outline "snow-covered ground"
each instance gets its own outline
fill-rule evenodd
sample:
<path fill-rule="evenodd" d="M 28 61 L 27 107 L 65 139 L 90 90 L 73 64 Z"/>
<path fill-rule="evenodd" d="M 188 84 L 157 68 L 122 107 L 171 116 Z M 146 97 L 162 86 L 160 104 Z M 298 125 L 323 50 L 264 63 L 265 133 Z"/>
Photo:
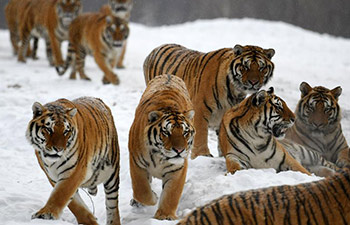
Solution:
<path fill-rule="evenodd" d="M 39 60 L 35 61 L 30 60 L 25 64 L 20 64 L 13 55 L 7 30 L 0 30 L 0 207 L 0 224 L 76 224 L 75 218 L 68 209 L 65 209 L 59 221 L 30 220 L 31 215 L 42 207 L 48 199 L 52 189 L 36 160 L 33 149 L 27 142 L 24 134 L 28 123 L 32 116 L 31 106 L 36 101 L 43 104 L 61 98 L 73 99 L 82 96 L 93 96 L 101 98 L 112 110 L 118 132 L 121 152 L 121 168 L 120 199 L 119 206 L 122 224 L 134 225 L 139 224 L 176 224 L 176 221 L 159 221 L 152 218 L 157 208 L 156 206 L 133 209 L 129 204 L 132 194 L 129 172 L 127 141 L 129 129 L 133 120 L 135 108 L 145 87 L 142 68 L 143 60 L 152 49 L 164 43 L 178 43 L 190 48 L 206 52 L 225 47 L 232 47 L 236 44 L 250 44 L 275 49 L 276 53 L 273 59 L 275 66 L 274 76 L 268 86 L 275 86 L 275 93 L 284 99 L 293 111 L 300 95 L 299 84 L 305 80 L 312 86 L 323 85 L 331 89 L 341 84 L 343 91 L 339 101 L 343 111 L 342 125 L 345 135 L 350 141 L 350 40 L 312 32 L 280 22 L 272 22 L 248 19 L 218 19 L 198 21 L 174 26 L 150 27 L 132 23 L 130 27 L 131 31 L 125 61 L 126 68 L 122 70 L 115 69 L 121 81 L 120 86 L 102 85 L 102 74 L 91 57 L 87 58 L 86 73 L 92 78 L 91 82 L 79 80 L 73 81 L 68 79 L 68 73 L 60 78 L 54 69 L 48 66 L 43 41 L 39 43 Z M 224 159 L 219 157 L 211 158 L 200 157 L 194 160 L 189 160 L 187 179 L 177 213 L 181 218 L 194 208 L 222 195 L 248 189 L 284 184 L 293 184 L 317 180 L 321 178 L 290 171 L 277 173 L 273 169 L 240 171 L 233 175 L 225 175 L 226 171 Z M 84 191 L 80 192 L 86 203 L 95 214 L 100 224 L 106 222 L 103 187 L 99 186 L 98 196 L 90 198 Z M 217 156 L 215 135 L 211 131 L 209 143 L 212 153 Z M 152 186 L 159 197 L 161 191 L 161 180 L 154 179 Z M 67 45 L 62 45 L 65 53 Z"/>

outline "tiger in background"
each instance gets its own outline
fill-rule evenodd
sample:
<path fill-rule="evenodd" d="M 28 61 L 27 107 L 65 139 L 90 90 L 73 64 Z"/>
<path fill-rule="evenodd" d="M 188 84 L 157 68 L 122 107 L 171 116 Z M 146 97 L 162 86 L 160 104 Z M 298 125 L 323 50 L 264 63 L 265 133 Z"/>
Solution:
<path fill-rule="evenodd" d="M 5 7 L 5 16 L 7 23 L 10 35 L 10 39 L 14 55 L 18 55 L 19 48 L 20 44 L 19 29 L 19 24 L 25 12 L 30 4 L 31 0 L 10 0 L 6 6 Z M 27 49 L 26 56 L 26 57 L 30 57 L 34 59 L 37 59 L 36 55 L 36 51 L 32 51 L 32 50 L 29 44 Z M 34 45 L 38 45 L 38 40 L 35 36 L 34 39 Z M 38 47 L 34 47 L 35 49 Z"/>
<path fill-rule="evenodd" d="M 195 225 L 218 224 L 223 225 L 242 224 L 246 225 L 250 224 L 259 225 L 282 225 L 287 224 L 294 225 L 348 225 L 350 220 L 350 206 L 349 202 L 350 190 L 350 174 L 349 169 L 345 169 L 333 176 L 318 181 L 293 185 L 284 185 L 239 192 L 232 194 L 223 196 L 203 206 L 197 208 L 182 219 L 177 225 Z"/>
<path fill-rule="evenodd" d="M 103 5 L 100 10 L 101 12 L 114 16 L 118 17 L 123 19 L 129 23 L 130 22 L 130 18 L 131 12 L 133 5 L 133 1 L 131 0 L 109 0 L 107 5 Z M 126 51 L 127 40 L 124 40 L 122 48 L 122 52 L 117 63 L 117 68 L 125 68 L 124 63 L 123 65 L 124 58 Z"/>
<path fill-rule="evenodd" d="M 208 127 L 213 129 L 218 133 L 221 120 L 224 113 L 229 109 L 243 100 L 247 93 L 255 92 L 268 82 L 273 74 L 274 65 L 271 60 L 275 52 L 273 49 L 264 49 L 257 46 L 245 46 L 237 45 L 233 48 L 225 48 L 205 53 L 200 52 L 188 49 L 182 46 L 174 44 L 165 44 L 153 50 L 147 57 L 144 62 L 144 72 L 146 84 L 152 79 L 158 75 L 165 73 L 173 74 L 183 79 L 189 92 L 196 114 L 194 118 L 194 125 L 197 131 L 195 136 L 194 147 L 191 154 L 191 158 L 193 159 L 200 155 L 211 156 L 208 146 Z"/>
<path fill-rule="evenodd" d="M 262 90 L 253 94 L 241 102 L 240 104 L 226 112 L 223 118 L 219 133 L 219 145 L 226 160 L 226 164 L 228 172 L 233 173 L 237 170 L 251 168 L 273 168 L 279 171 L 290 170 L 299 171 L 310 175 L 309 171 L 321 176 L 326 176 L 333 175 L 338 168 L 332 163 L 327 161 L 318 154 L 307 149 L 303 146 L 281 140 L 285 135 L 287 129 L 294 124 L 295 116 L 283 100 L 274 94 L 274 89 L 271 87 L 268 91 Z"/>
<path fill-rule="evenodd" d="M 72 71 L 70 75 L 70 79 L 76 79 L 76 73 L 78 70 L 81 79 L 90 80 L 90 79 L 85 73 L 84 68 L 86 55 L 89 54 L 93 55 L 95 61 L 104 74 L 102 81 L 105 84 L 111 83 L 117 85 L 120 83 L 118 76 L 113 71 L 113 70 L 122 51 L 123 42 L 128 38 L 129 30 L 127 22 L 117 17 L 110 16 L 100 12 L 95 13 L 85 13 L 79 16 L 74 20 L 72 22 L 69 29 L 69 43 L 67 57 L 64 67 L 55 67 L 59 75 L 63 75 L 70 66 L 72 67 Z"/>
<path fill-rule="evenodd" d="M 341 110 L 338 103 L 338 99 L 342 92 L 342 88 L 339 86 L 331 90 L 321 86 L 311 87 L 307 82 L 302 82 L 300 85 L 301 97 L 295 110 L 296 120 L 293 127 L 287 131 L 285 138 L 300 144 L 316 152 L 325 158 L 341 167 L 345 165 L 350 165 L 350 150 L 342 131 L 341 122 Z"/>
<path fill-rule="evenodd" d="M 154 217 L 161 220 L 172 220 L 176 219 L 176 211 L 184 186 L 188 166 L 187 157 L 192 147 L 195 130 L 192 124 L 194 115 L 193 107 L 188 92 L 184 83 L 180 78 L 172 75 L 164 75 L 154 78 L 148 85 L 142 96 L 135 113 L 135 118 L 129 132 L 129 150 L 130 170 L 133 192 L 132 206 L 139 207 L 143 205 L 155 205 L 158 199 L 156 195 L 152 190 L 150 184 L 153 176 L 162 180 L 162 191 L 159 204 L 158 209 Z"/>
<path fill-rule="evenodd" d="M 85 205 L 78 192 L 78 188 L 88 188 L 89 194 L 96 195 L 97 191 L 97 185 L 103 182 L 106 198 L 107 224 L 111 224 L 120 225 L 120 219 L 118 207 L 119 173 L 120 168 L 119 163 L 120 157 L 118 139 L 117 133 L 112 115 L 108 106 L 100 99 L 89 97 L 83 97 L 70 101 L 66 99 L 62 99 L 43 105 L 37 102 L 32 105 L 33 114 L 33 118 L 29 123 L 26 133 L 26 137 L 30 144 L 34 147 L 36 156 L 40 166 L 46 175 L 50 183 L 54 188 L 45 206 L 33 215 L 31 219 L 58 219 L 64 209 L 67 205 L 75 216 L 79 224 L 98 224 L 94 216 Z"/>
<path fill-rule="evenodd" d="M 81 13 L 82 9 L 80 0 L 31 0 L 30 3 L 25 11 L 22 15 L 18 25 L 20 45 L 18 52 L 18 62 L 26 62 L 25 54 L 27 50 L 31 38 L 34 38 L 33 54 L 35 54 L 37 50 L 38 37 L 44 37 L 46 44 L 46 52 L 50 65 L 59 66 L 63 66 L 64 62 L 62 58 L 61 48 L 61 42 L 68 39 L 68 29 L 71 21 Z"/>

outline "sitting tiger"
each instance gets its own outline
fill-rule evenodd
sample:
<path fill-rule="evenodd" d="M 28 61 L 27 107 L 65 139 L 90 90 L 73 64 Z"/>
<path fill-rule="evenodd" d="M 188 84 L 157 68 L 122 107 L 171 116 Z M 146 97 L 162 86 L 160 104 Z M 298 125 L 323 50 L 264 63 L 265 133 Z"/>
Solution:
<path fill-rule="evenodd" d="M 30 39 L 33 37 L 35 42 L 33 51 L 35 56 L 37 45 L 37 37 L 43 37 L 46 42 L 46 52 L 50 65 L 61 66 L 64 64 L 60 47 L 62 41 L 68 39 L 68 28 L 72 20 L 80 14 L 82 10 L 80 0 L 31 0 L 30 3 L 25 11 L 22 15 L 18 26 L 19 32 L 19 37 L 21 44 L 18 53 L 18 61 L 22 62 L 26 62 L 25 54 L 27 50 Z"/>
<path fill-rule="evenodd" d="M 243 100 L 247 93 L 254 92 L 258 90 L 269 81 L 273 74 L 274 64 L 270 61 L 275 52 L 273 49 L 263 49 L 257 46 L 245 46 L 237 45 L 233 48 L 225 48 L 205 53 L 200 52 L 188 49 L 182 46 L 174 44 L 165 44 L 153 50 L 147 57 L 144 62 L 144 72 L 146 84 L 157 75 L 165 73 L 173 74 L 183 79 L 190 94 L 196 114 L 194 118 L 194 125 L 197 131 L 195 136 L 194 147 L 191 154 L 191 158 L 193 159 L 200 155 L 211 156 L 208 146 L 208 127 L 213 128 L 218 134 L 218 131 L 223 114 L 229 109 Z"/>
<path fill-rule="evenodd" d="M 343 171 L 325 179 L 313 182 L 294 185 L 284 185 L 239 192 L 223 196 L 203 206 L 197 208 L 182 219 L 177 225 L 197 225 L 218 224 L 223 225 L 242 224 L 246 225 L 250 224 L 259 225 L 281 225 L 285 224 L 296 225 L 348 225 L 350 220 L 350 206 L 349 202 L 350 190 L 350 171 L 344 169 Z"/>
<path fill-rule="evenodd" d="M 46 175 L 50 183 L 54 188 L 45 206 L 33 215 L 32 219 L 38 218 L 43 219 L 58 219 L 64 209 L 67 205 L 75 216 L 79 224 L 97 224 L 96 219 L 83 202 L 78 192 L 78 188 L 88 188 L 90 194 L 96 195 L 97 191 L 97 185 L 103 182 L 106 198 L 107 224 L 120 224 L 120 219 L 118 207 L 119 173 L 119 149 L 118 138 L 112 115 L 109 107 L 104 104 L 102 100 L 90 97 L 83 97 L 70 101 L 66 99 L 62 99 L 43 105 L 37 102 L 33 104 L 33 118 L 29 123 L 26 133 L 27 139 L 34 148 L 37 159 L 41 168 Z"/>
<path fill-rule="evenodd" d="M 121 53 L 123 41 L 127 39 L 129 32 L 128 23 L 117 17 L 113 17 L 100 12 L 96 13 L 85 13 L 79 16 L 71 23 L 69 31 L 69 43 L 66 64 L 62 67 L 56 67 L 58 74 L 61 75 L 65 73 L 69 66 L 72 66 L 72 71 L 70 75 L 70 79 L 76 79 L 76 72 L 78 71 L 82 79 L 89 80 L 91 79 L 84 73 L 84 67 L 86 54 L 90 54 L 94 56 L 95 61 L 99 67 L 104 72 L 103 81 L 104 84 L 112 83 L 116 85 L 119 84 L 119 78 L 113 71 L 114 68 Z"/>
<path fill-rule="evenodd" d="M 123 19 L 129 23 L 131 10 L 132 10 L 133 2 L 132 0 L 108 0 L 108 5 L 104 5 L 102 6 L 100 11 Z M 126 51 L 126 48 L 127 40 L 124 40 L 122 48 L 122 52 L 117 63 L 117 68 L 125 68 L 123 62 Z"/>
<path fill-rule="evenodd" d="M 296 121 L 293 127 L 287 131 L 286 138 L 294 142 L 301 144 L 318 153 L 328 160 L 336 164 L 341 167 L 345 165 L 350 165 L 350 154 L 349 147 L 342 131 L 341 122 L 341 111 L 338 103 L 338 99 L 343 89 L 339 86 L 331 90 L 321 86 L 311 87 L 307 82 L 303 82 L 300 84 L 301 98 L 298 103 L 295 111 L 296 117 Z"/>
<path fill-rule="evenodd" d="M 327 161 L 318 154 L 307 149 L 303 146 L 281 140 L 277 140 L 284 137 L 286 130 L 293 125 L 295 118 L 293 113 L 282 99 L 275 95 L 272 86 L 268 91 L 262 90 L 253 94 L 244 100 L 238 105 L 225 113 L 220 129 L 219 136 L 219 144 L 225 158 L 228 172 L 232 173 L 243 168 L 273 168 L 278 171 L 287 170 L 292 170 L 310 174 L 308 170 L 320 176 L 326 176 L 333 175 L 334 171 L 338 169 L 333 163 Z"/>
<path fill-rule="evenodd" d="M 192 147 L 195 130 L 192 124 L 194 112 L 188 92 L 183 81 L 178 77 L 171 75 L 162 75 L 152 80 L 148 85 L 142 96 L 135 113 L 135 118 L 129 132 L 129 146 L 130 172 L 132 183 L 133 193 L 132 206 L 149 205 L 155 205 L 157 202 L 157 196 L 152 190 L 150 184 L 153 176 L 162 180 L 163 186 L 158 209 L 154 217 L 161 220 L 165 219 L 172 220 L 176 219 L 176 211 L 184 186 L 188 166 L 187 157 Z"/>
<path fill-rule="evenodd" d="M 28 8 L 30 4 L 31 0 L 10 0 L 6 6 L 5 7 L 5 16 L 7 23 L 10 35 L 10 39 L 13 50 L 14 55 L 18 55 L 19 47 L 20 47 L 19 28 L 19 24 L 21 20 L 23 15 Z M 36 51 L 32 51 L 29 44 L 27 50 L 26 55 L 27 57 L 31 57 L 36 60 Z M 38 39 L 34 37 L 34 45 L 37 45 Z"/>

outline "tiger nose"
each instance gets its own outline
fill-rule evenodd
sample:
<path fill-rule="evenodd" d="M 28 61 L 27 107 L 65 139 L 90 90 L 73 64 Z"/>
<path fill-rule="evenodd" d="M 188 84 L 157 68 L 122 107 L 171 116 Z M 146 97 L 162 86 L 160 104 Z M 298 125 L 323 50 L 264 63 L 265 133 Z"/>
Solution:
<path fill-rule="evenodd" d="M 249 83 L 254 86 L 255 85 L 260 81 L 257 79 L 251 79 L 247 81 L 249 82 Z"/>
<path fill-rule="evenodd" d="M 182 148 L 177 148 L 173 147 L 173 150 L 178 153 L 180 153 L 184 151 L 186 149 Z"/>

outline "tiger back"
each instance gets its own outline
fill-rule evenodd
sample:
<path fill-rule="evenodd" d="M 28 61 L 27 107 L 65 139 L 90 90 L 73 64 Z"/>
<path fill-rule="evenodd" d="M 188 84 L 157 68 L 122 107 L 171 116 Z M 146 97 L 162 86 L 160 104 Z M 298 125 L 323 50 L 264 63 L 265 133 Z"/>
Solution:
<path fill-rule="evenodd" d="M 26 62 L 25 54 L 31 37 L 43 37 L 46 42 L 46 52 L 50 65 L 63 65 L 64 61 L 63 61 L 60 47 L 62 41 L 68 39 L 68 29 L 71 21 L 81 13 L 82 9 L 80 0 L 31 0 L 27 10 L 25 12 L 21 17 L 19 25 L 19 37 L 21 44 L 18 54 L 18 62 Z M 36 51 L 36 45 L 33 51 Z"/>
<path fill-rule="evenodd" d="M 76 72 L 79 72 L 80 78 L 87 80 L 91 80 L 85 73 L 84 68 L 86 55 L 91 54 L 94 58 L 98 66 L 104 73 L 102 81 L 105 84 L 111 83 L 115 84 L 119 84 L 119 78 L 113 71 L 114 68 L 122 52 L 123 43 L 127 38 L 129 34 L 129 30 L 127 22 L 117 17 L 110 16 L 100 12 L 95 13 L 85 13 L 77 17 L 71 24 L 69 31 L 69 43 L 67 57 L 64 67 L 55 67 L 59 75 L 63 75 L 70 66 L 72 67 L 72 71 L 70 75 L 70 79 L 76 79 Z"/>
<path fill-rule="evenodd" d="M 223 196 L 203 206 L 197 208 L 182 219 L 177 225 L 193 225 L 216 224 L 226 225 L 237 224 L 272 225 L 294 224 L 303 225 L 331 225 L 348 225 L 350 220 L 350 206 L 349 202 L 350 190 L 350 174 L 349 170 L 346 170 L 333 176 L 325 179 L 313 182 L 294 185 L 285 185 L 246 191 Z"/>
<path fill-rule="evenodd" d="M 331 90 L 322 86 L 311 87 L 308 83 L 302 82 L 300 85 L 301 97 L 298 103 L 295 111 L 296 121 L 293 127 L 286 132 L 286 139 L 302 145 L 321 155 L 328 160 L 335 163 L 339 166 L 350 165 L 350 154 L 349 147 L 343 133 L 341 125 L 341 109 L 338 103 L 338 99 L 342 91 L 341 87 L 339 86 Z"/>
<path fill-rule="evenodd" d="M 207 144 L 208 140 L 208 128 L 212 128 L 218 132 L 221 120 L 224 113 L 229 109 L 243 100 L 247 93 L 254 92 L 258 90 L 269 81 L 273 73 L 274 65 L 271 60 L 275 52 L 273 49 L 264 49 L 257 46 L 245 46 L 237 45 L 233 48 L 225 48 L 205 53 L 200 52 L 188 49 L 182 46 L 174 44 L 166 44 L 154 49 L 147 57 L 144 62 L 144 72 L 146 84 L 155 77 L 161 74 L 168 73 L 173 74 L 183 79 L 186 85 L 192 100 L 196 114 L 194 120 L 194 124 L 197 131 L 191 157 L 193 159 L 200 155 L 210 156 L 210 152 Z"/>
<path fill-rule="evenodd" d="M 58 219 L 64 209 L 67 205 L 75 216 L 79 224 L 97 224 L 96 219 L 83 202 L 78 192 L 78 188 L 87 188 L 92 195 L 96 195 L 97 191 L 97 185 L 103 182 L 106 198 L 107 224 L 120 224 L 120 219 L 118 207 L 119 175 L 119 146 L 117 133 L 112 115 L 108 106 L 104 104 L 102 100 L 96 98 L 84 97 L 70 101 L 66 99 L 62 99 L 43 105 L 37 102 L 33 104 L 33 119 L 29 122 L 26 134 L 27 139 L 34 148 L 37 159 L 41 168 L 44 172 L 53 188 L 53 190 L 45 206 L 33 215 L 32 219 L 38 218 L 43 219 Z"/>
<path fill-rule="evenodd" d="M 153 176 L 162 180 L 162 191 L 157 211 L 154 217 L 157 219 L 166 219 L 171 220 L 176 219 L 176 211 L 182 192 L 186 178 L 187 168 L 187 157 L 193 145 L 194 128 L 192 124 L 194 113 L 193 107 L 187 90 L 183 81 L 178 77 L 171 75 L 163 75 L 157 77 L 149 83 L 141 98 L 140 102 L 136 109 L 135 118 L 130 129 L 129 136 L 129 150 L 130 170 L 133 192 L 132 206 L 149 205 L 155 205 L 158 199 L 156 194 L 152 191 L 150 183 Z"/>

